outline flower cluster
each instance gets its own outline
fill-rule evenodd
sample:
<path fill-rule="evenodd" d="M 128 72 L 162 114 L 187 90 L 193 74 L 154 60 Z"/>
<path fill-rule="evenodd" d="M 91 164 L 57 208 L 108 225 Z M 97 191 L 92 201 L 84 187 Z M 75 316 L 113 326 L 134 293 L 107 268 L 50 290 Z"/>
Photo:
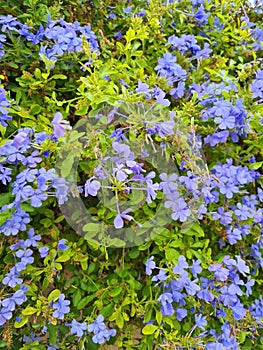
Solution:
<path fill-rule="evenodd" d="M 238 345 L 238 332 L 234 332 L 230 337 L 230 327 L 227 320 L 222 327 L 222 333 L 218 335 L 215 329 L 207 329 L 207 320 L 205 315 L 209 315 L 209 319 L 213 318 L 213 325 L 223 317 L 232 322 L 233 318 L 237 323 L 246 317 L 250 323 L 250 331 L 252 335 L 254 327 L 257 323 L 261 324 L 259 318 L 262 313 L 260 301 L 256 301 L 252 306 L 242 304 L 241 297 L 252 294 L 252 287 L 255 281 L 249 277 L 250 270 L 245 261 L 239 256 L 232 258 L 228 255 L 225 256 L 221 263 L 212 263 L 207 267 L 206 277 L 199 276 L 204 273 L 200 260 L 193 261 L 190 266 L 185 257 L 181 255 L 178 259 L 178 263 L 174 266 L 169 275 L 167 270 L 156 266 L 153 256 L 146 261 L 146 275 L 152 275 L 153 270 L 159 270 L 158 274 L 152 277 L 152 281 L 158 282 L 164 290 L 158 299 L 161 306 L 161 312 L 163 316 L 173 316 L 180 322 L 187 317 L 189 311 L 194 314 L 193 321 L 193 325 L 190 332 L 193 333 L 195 329 L 206 330 L 202 333 L 198 332 L 195 338 L 197 342 L 205 337 L 209 339 L 213 338 L 214 344 L 220 344 L 226 348 L 231 347 L 236 348 Z M 213 342 L 208 341 L 206 349 L 214 349 L 212 346 Z M 193 297 L 196 299 L 193 304 Z"/>
<path fill-rule="evenodd" d="M 105 341 L 110 339 L 110 337 L 114 337 L 116 335 L 116 331 L 117 330 L 113 329 L 108 330 L 104 322 L 104 317 L 101 315 L 99 315 L 95 321 L 91 324 L 88 325 L 88 331 L 94 334 L 92 338 L 93 342 L 97 344 L 103 344 Z"/>
<path fill-rule="evenodd" d="M 205 181 L 202 171 L 197 167 L 194 172 L 193 168 L 198 159 L 201 165 L 201 157 L 197 140 L 195 148 L 191 146 L 191 138 L 195 141 L 195 135 L 190 132 L 188 133 L 187 144 L 189 160 L 188 165 L 184 163 L 185 170 L 188 170 L 187 175 L 177 176 L 176 174 L 163 172 L 160 174 L 153 170 L 149 172 L 145 169 L 145 163 L 151 156 L 153 151 L 145 143 L 145 147 L 141 147 L 137 154 L 131 150 L 136 148 L 130 137 L 130 133 L 134 131 L 133 127 L 128 125 L 124 128 L 117 128 L 112 132 L 110 138 L 114 140 L 111 145 L 111 150 L 107 149 L 107 154 L 105 158 L 103 154 L 96 163 L 97 165 L 94 169 L 94 175 L 86 180 L 84 188 L 80 187 L 85 197 L 92 196 L 98 196 L 99 191 L 105 191 L 109 189 L 115 192 L 116 199 L 115 203 L 116 207 L 116 215 L 113 223 L 116 229 L 124 228 L 124 219 L 128 223 L 135 222 L 136 226 L 142 227 L 143 221 L 138 223 L 130 213 L 136 214 L 138 207 L 138 203 L 134 206 L 131 200 L 128 208 L 120 208 L 119 204 L 119 200 L 123 192 L 128 196 L 137 192 L 145 192 L 146 204 L 151 204 L 157 197 L 158 192 L 163 193 L 165 200 L 164 204 L 166 208 L 171 208 L 171 219 L 185 222 L 191 215 L 204 213 L 204 208 L 196 200 L 202 201 L 201 183 Z M 141 128 L 141 132 L 145 134 L 145 140 L 150 139 L 153 145 L 152 137 L 159 137 L 162 141 L 162 145 L 166 144 L 168 138 L 176 134 L 180 135 L 180 130 L 175 130 L 176 123 L 174 119 L 174 113 L 170 113 L 170 120 L 153 121 L 150 116 L 139 121 Z M 146 95 L 151 94 L 146 83 L 140 83 L 137 91 L 143 87 Z M 145 110 L 146 116 L 149 111 L 155 112 L 154 106 L 151 106 L 149 110 Z M 121 104 L 119 109 L 114 110 L 115 116 L 124 115 L 117 111 L 121 108 Z M 115 118 L 112 114 L 109 121 L 114 124 Z M 131 118 L 128 114 L 125 123 L 130 122 Z M 196 159 L 191 161 L 191 152 L 195 155 Z M 138 158 L 144 159 L 139 163 Z M 137 107 L 140 112 L 140 103 Z M 109 157 L 110 151 L 114 153 Z"/>
<path fill-rule="evenodd" d="M 263 101 L 263 70 L 258 70 L 256 73 L 256 79 L 252 81 L 251 87 L 250 88 L 253 94 L 253 97 L 259 99 L 258 102 L 259 103 Z"/>
<path fill-rule="evenodd" d="M 0 122 L 4 128 L 5 126 L 6 128 L 7 124 L 6 122 L 12 119 L 12 118 L 8 113 L 8 108 L 11 106 L 9 101 L 6 98 L 6 93 L 4 89 L 2 88 L 0 88 Z M 1 40 L 1 35 L 0 38 Z"/>
<path fill-rule="evenodd" d="M 48 16 L 48 21 L 45 29 L 41 24 L 36 32 L 26 24 L 21 23 L 14 17 L 10 15 L 5 16 L 0 16 L 0 24 L 2 31 L 8 34 L 13 32 L 18 34 L 34 45 L 41 44 L 39 53 L 51 60 L 56 61 L 58 57 L 66 53 L 83 52 L 83 43 L 85 42 L 89 44 L 92 51 L 98 51 L 98 45 L 95 33 L 91 29 L 90 25 L 81 26 L 78 22 L 69 23 L 62 19 L 58 20 L 51 20 L 50 16 Z M 6 40 L 6 35 L 0 35 L 0 49 L 2 48 L 3 44 Z M 2 49 L 0 52 L 0 58 L 5 53 Z"/>

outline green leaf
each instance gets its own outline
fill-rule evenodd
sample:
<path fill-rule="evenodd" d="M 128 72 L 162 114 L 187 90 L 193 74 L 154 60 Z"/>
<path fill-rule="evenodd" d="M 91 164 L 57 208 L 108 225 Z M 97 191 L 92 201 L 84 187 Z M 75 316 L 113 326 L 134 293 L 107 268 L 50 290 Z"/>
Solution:
<path fill-rule="evenodd" d="M 69 260 L 70 260 L 70 259 L 72 255 L 71 251 L 69 250 L 68 250 L 65 252 L 57 258 L 56 257 L 56 262 L 65 262 Z"/>
<path fill-rule="evenodd" d="M 74 163 L 74 156 L 71 154 L 70 153 L 62 163 L 61 166 L 61 173 L 62 177 L 66 178 L 71 172 L 72 171 L 72 167 Z"/>
<path fill-rule="evenodd" d="M 57 342 L 57 328 L 51 323 L 50 322 L 47 326 L 48 331 L 49 335 L 49 340 L 50 344 L 56 344 Z"/>
<path fill-rule="evenodd" d="M 39 114 L 41 110 L 41 106 L 37 104 L 33 104 L 30 109 L 29 112 L 29 113 L 33 115 L 38 114 Z"/>
<path fill-rule="evenodd" d="M 79 302 L 80 302 L 82 295 L 80 289 L 77 289 L 74 293 L 72 298 L 73 304 L 76 308 L 77 307 Z"/>
<path fill-rule="evenodd" d="M 35 314 L 38 310 L 36 308 L 28 306 L 28 307 L 25 308 L 27 309 L 22 310 L 22 314 L 26 316 L 27 316 Z"/>
<path fill-rule="evenodd" d="M 238 339 L 239 337 L 239 343 L 241 344 L 245 342 L 247 334 L 247 332 L 241 331 L 239 334 Z"/>
<path fill-rule="evenodd" d="M 114 304 L 112 303 L 108 304 L 107 306 L 103 307 L 103 310 L 102 308 L 101 313 L 104 317 L 104 318 L 108 318 L 113 312 L 114 308 Z"/>
<path fill-rule="evenodd" d="M 87 223 L 89 224 L 85 224 L 82 229 L 84 230 L 82 231 L 88 232 L 92 232 L 96 233 L 100 231 L 101 224 L 100 226 L 100 224 L 92 223 Z"/>
<path fill-rule="evenodd" d="M 182 230 L 181 228 L 180 233 L 183 233 L 184 235 L 193 236 L 204 237 L 204 232 L 202 228 L 196 223 L 187 223 L 182 225 Z"/>
<path fill-rule="evenodd" d="M 259 162 L 256 162 L 249 165 L 249 168 L 252 169 L 256 170 L 262 167 L 263 167 L 263 161 Z"/>
<path fill-rule="evenodd" d="M 151 324 L 149 324 L 147 325 L 142 329 L 142 333 L 145 335 L 150 335 L 154 333 L 158 328 L 159 327 Z"/>
<path fill-rule="evenodd" d="M 123 289 L 124 288 L 120 285 L 118 286 L 113 289 L 112 290 L 109 294 L 111 297 L 115 297 L 120 294 Z"/>
<path fill-rule="evenodd" d="M 169 247 L 168 246 L 165 250 L 165 256 L 168 262 L 175 263 L 177 263 L 178 258 L 180 254 L 176 249 Z"/>
<path fill-rule="evenodd" d="M 60 79 L 64 80 L 67 79 L 67 76 L 62 74 L 55 74 L 49 78 L 51 79 L 49 80 L 54 79 L 55 80 Z"/>
<path fill-rule="evenodd" d="M 28 321 L 28 318 L 26 317 L 22 317 L 21 321 L 17 322 L 19 321 L 15 321 L 14 326 L 16 328 L 20 328 L 24 326 Z"/>
<path fill-rule="evenodd" d="M 123 328 L 124 324 L 124 319 L 122 315 L 120 310 L 117 310 L 116 313 L 116 325 L 121 329 Z"/>
<path fill-rule="evenodd" d="M 94 295 L 87 296 L 82 299 L 77 306 L 77 309 L 80 310 L 85 308 L 88 303 L 89 303 L 96 298 L 96 295 L 92 294 Z"/>
<path fill-rule="evenodd" d="M 157 311 L 156 314 L 156 320 L 159 325 L 161 324 L 163 317 L 162 318 L 162 313 L 159 311 Z"/>
<path fill-rule="evenodd" d="M 36 79 L 41 80 L 42 80 L 41 71 L 39 68 L 36 68 L 34 72 L 34 75 Z"/>
<path fill-rule="evenodd" d="M 7 219 L 11 217 L 11 214 L 9 210 L 7 209 L 0 213 L 0 226 L 4 224 L 5 223 Z"/>
<path fill-rule="evenodd" d="M 115 239 L 111 239 L 109 243 L 111 244 L 109 245 L 116 247 L 121 248 L 119 247 L 124 247 L 126 243 L 124 243 L 126 242 L 122 240 L 117 238 L 113 238 Z"/>
<path fill-rule="evenodd" d="M 8 204 L 10 199 L 11 195 L 10 193 L 4 193 L 6 194 L 1 194 L 0 197 L 0 208 L 1 208 L 6 204 Z"/>
<path fill-rule="evenodd" d="M 45 80 L 48 79 L 49 75 L 49 73 L 43 73 L 41 74 L 42 76 Z"/>
<path fill-rule="evenodd" d="M 87 114 L 89 108 L 89 104 L 86 102 L 87 103 L 82 105 L 76 110 L 75 115 L 83 115 Z"/>
<path fill-rule="evenodd" d="M 135 259 L 139 257 L 140 253 L 140 252 L 137 248 L 133 248 L 128 254 L 131 259 Z"/>
<path fill-rule="evenodd" d="M 50 303 L 53 301 L 51 300 L 56 301 L 58 299 L 61 293 L 59 289 L 56 289 L 52 291 L 48 296 L 48 302 Z"/>

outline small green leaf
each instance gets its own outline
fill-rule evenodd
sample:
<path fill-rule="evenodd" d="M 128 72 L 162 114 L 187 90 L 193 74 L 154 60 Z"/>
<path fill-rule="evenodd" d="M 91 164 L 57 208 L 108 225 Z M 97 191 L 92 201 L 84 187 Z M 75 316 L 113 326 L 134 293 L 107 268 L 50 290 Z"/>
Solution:
<path fill-rule="evenodd" d="M 96 298 L 96 295 L 92 294 L 94 295 L 87 296 L 85 297 L 78 303 L 77 308 L 79 310 L 84 309 L 88 303 L 89 303 Z"/>
<path fill-rule="evenodd" d="M 92 223 L 87 223 L 89 224 L 85 224 L 83 227 L 83 231 L 88 232 L 92 232 L 96 233 L 100 231 L 100 226 L 101 226 L 100 224 Z"/>
<path fill-rule="evenodd" d="M 116 287 L 108 294 L 112 297 L 115 297 L 120 294 L 123 289 L 124 288 L 120 285 Z"/>
<path fill-rule="evenodd" d="M 71 250 L 69 250 L 67 251 L 61 255 L 57 258 L 56 257 L 56 262 L 65 262 L 69 260 L 70 260 L 70 259 L 72 255 L 73 254 L 69 251 Z"/>
<path fill-rule="evenodd" d="M 80 289 L 77 289 L 74 293 L 72 298 L 73 304 L 76 308 L 77 307 L 79 302 L 80 302 L 82 296 L 81 293 Z"/>
<path fill-rule="evenodd" d="M 113 246 L 120 248 L 118 247 L 124 247 L 126 243 L 122 240 L 117 238 L 112 239 L 110 241 L 110 245 Z"/>
<path fill-rule="evenodd" d="M 38 310 L 36 308 L 28 306 L 29 307 L 25 307 L 27 308 L 23 310 L 22 313 L 23 315 L 27 316 L 35 314 Z"/>
<path fill-rule="evenodd" d="M 86 103 L 82 105 L 76 110 L 75 115 L 83 115 L 87 114 L 87 112 L 89 108 L 89 105 L 86 101 Z"/>
<path fill-rule="evenodd" d="M 60 79 L 64 80 L 67 79 L 67 76 L 62 74 L 55 74 L 49 78 L 51 79 L 49 80 L 54 79 L 55 80 Z"/>
<path fill-rule="evenodd" d="M 49 340 L 50 344 L 56 344 L 57 342 L 57 328 L 51 323 L 50 322 L 47 326 L 48 331 L 49 335 Z"/>
<path fill-rule="evenodd" d="M 71 172 L 72 171 L 72 167 L 74 162 L 74 156 L 71 154 L 70 153 L 62 163 L 61 166 L 61 173 L 62 177 L 66 178 Z"/>
<path fill-rule="evenodd" d="M 14 326 L 16 328 L 20 328 L 24 326 L 28 321 L 28 318 L 27 317 L 24 317 L 20 320 L 22 321 L 17 322 L 19 321 L 15 321 Z"/>
<path fill-rule="evenodd" d="M 121 310 L 117 310 L 116 315 L 116 325 L 121 329 L 123 328 L 124 324 L 124 319 L 120 311 Z"/>
<path fill-rule="evenodd" d="M 11 214 L 9 210 L 7 209 L 0 213 L 0 226 L 5 223 L 7 219 L 11 217 Z"/>
<path fill-rule="evenodd" d="M 30 109 L 29 112 L 29 113 L 33 115 L 38 114 L 39 114 L 41 110 L 41 106 L 37 104 L 33 104 Z"/>
<path fill-rule="evenodd" d="M 48 302 L 50 303 L 53 301 L 51 300 L 56 301 L 58 299 L 60 294 L 61 294 L 60 290 L 56 289 L 52 291 L 48 296 Z"/>
<path fill-rule="evenodd" d="M 101 314 L 105 317 L 103 318 L 108 318 L 112 313 L 114 309 L 114 304 L 112 303 L 108 304 L 107 306 L 103 307 L 102 311 L 101 309 Z"/>
<path fill-rule="evenodd" d="M 142 333 L 145 335 L 149 335 L 154 333 L 158 328 L 157 326 L 150 324 L 147 325 L 142 329 Z"/>
<path fill-rule="evenodd" d="M 162 322 L 163 316 L 162 318 L 162 313 L 159 311 L 157 311 L 156 314 L 156 319 L 158 324 L 159 324 Z"/>

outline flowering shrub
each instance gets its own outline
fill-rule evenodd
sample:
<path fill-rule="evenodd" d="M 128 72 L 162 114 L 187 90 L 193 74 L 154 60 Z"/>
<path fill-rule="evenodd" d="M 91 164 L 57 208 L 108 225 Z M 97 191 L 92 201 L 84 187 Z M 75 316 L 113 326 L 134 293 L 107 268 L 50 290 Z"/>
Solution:
<path fill-rule="evenodd" d="M 0 19 L 0 255 L 0 347 L 7 349 L 96 349 L 109 348 L 150 350 L 155 349 L 196 349 L 200 350 L 263 349 L 262 255 L 263 245 L 263 185 L 262 176 L 263 154 L 263 56 L 262 1 L 163 0 L 105 1 L 40 1 L 25 0 L 20 3 L 0 0 L 2 12 Z"/>

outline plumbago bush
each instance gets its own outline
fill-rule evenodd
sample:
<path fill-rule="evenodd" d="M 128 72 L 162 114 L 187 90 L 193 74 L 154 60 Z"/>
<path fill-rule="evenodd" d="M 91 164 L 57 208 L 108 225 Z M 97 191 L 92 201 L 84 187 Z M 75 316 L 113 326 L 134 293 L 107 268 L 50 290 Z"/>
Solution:
<path fill-rule="evenodd" d="M 263 154 L 263 4 L 261 0 L 236 1 L 181 0 L 90 1 L 78 0 L 50 1 L 25 0 L 20 2 L 0 0 L 0 243 L 0 347 L 6 349 L 142 349 L 205 349 L 209 350 L 238 349 L 263 349 L 263 298 L 262 294 L 263 242 L 263 183 L 262 176 Z"/>

